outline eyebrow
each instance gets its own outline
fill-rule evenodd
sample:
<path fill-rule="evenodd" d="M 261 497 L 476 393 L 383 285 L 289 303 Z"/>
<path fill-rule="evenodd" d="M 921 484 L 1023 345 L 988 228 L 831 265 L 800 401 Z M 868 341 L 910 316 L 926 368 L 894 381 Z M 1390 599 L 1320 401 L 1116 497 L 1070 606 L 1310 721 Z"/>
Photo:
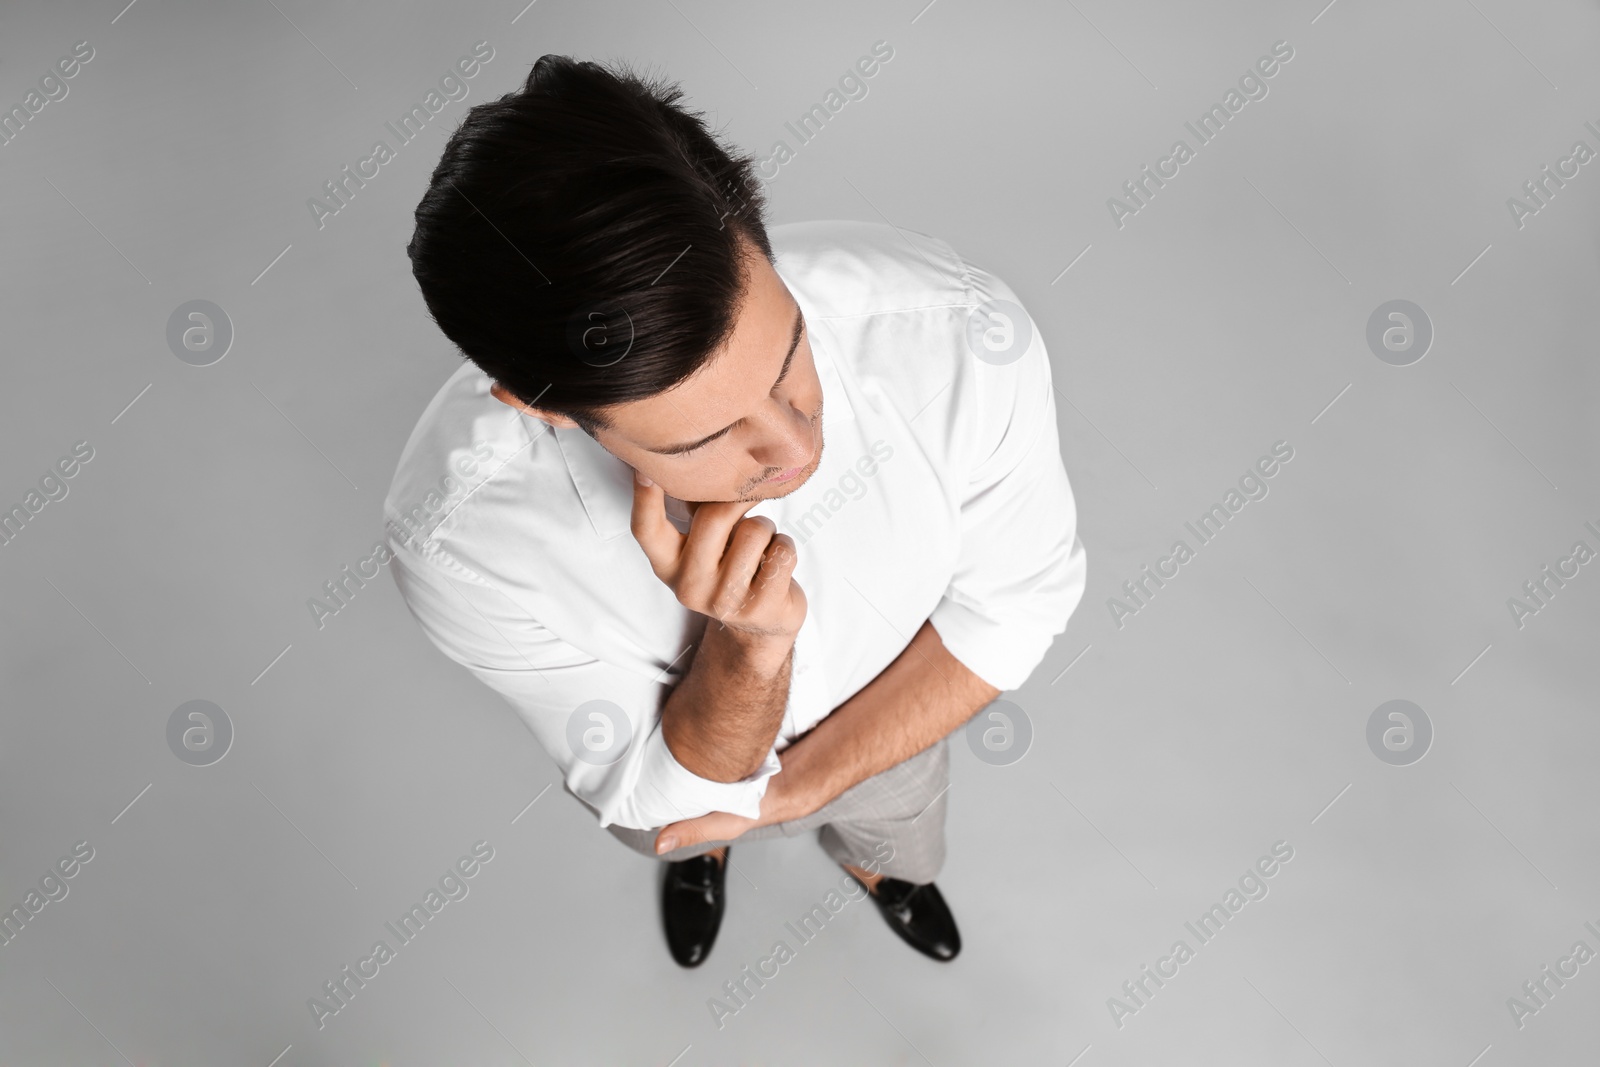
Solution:
<path fill-rule="evenodd" d="M 707 436 L 692 442 L 647 450 L 657 454 L 674 455 L 690 451 L 721 437 L 730 432 L 743 420 L 741 419 Z M 790 344 L 778 376 L 772 388 L 776 389 L 787 375 L 803 332 L 804 320 L 802 312 L 797 303 L 795 321 Z"/>

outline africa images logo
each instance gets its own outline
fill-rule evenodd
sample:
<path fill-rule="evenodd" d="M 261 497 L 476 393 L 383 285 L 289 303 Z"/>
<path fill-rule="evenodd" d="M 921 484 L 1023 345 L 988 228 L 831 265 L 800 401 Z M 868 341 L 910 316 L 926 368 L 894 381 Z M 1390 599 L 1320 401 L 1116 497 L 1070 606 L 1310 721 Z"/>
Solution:
<path fill-rule="evenodd" d="M 398 128 L 392 121 L 384 124 L 397 140 L 397 147 L 402 147 L 420 136 L 430 119 L 441 112 L 449 102 L 463 100 L 469 93 L 468 81 L 481 71 L 482 66 L 494 58 L 495 51 L 487 41 L 479 41 L 472 47 L 471 56 L 461 56 L 451 69 L 439 78 L 437 89 L 430 87 L 419 104 L 413 103 L 408 111 L 398 119 Z M 328 201 L 312 197 L 307 200 L 307 206 L 320 231 L 325 227 L 327 218 L 341 212 L 369 180 L 376 178 L 382 166 L 397 158 L 397 150 L 381 139 L 374 142 L 369 156 L 356 161 L 354 173 L 349 165 L 342 167 L 337 178 L 322 183 Z"/>
<path fill-rule="evenodd" d="M 1229 488 L 1220 501 L 1214 504 L 1194 522 L 1186 522 L 1185 526 L 1198 544 L 1193 548 L 1181 537 L 1172 544 L 1169 554 L 1157 559 L 1154 572 L 1147 563 L 1139 576 L 1121 583 L 1126 599 L 1110 596 L 1105 603 L 1118 631 L 1124 627 L 1126 618 L 1137 614 L 1149 606 L 1155 592 L 1180 573 L 1180 568 L 1196 557 L 1199 546 L 1208 545 L 1249 502 L 1265 499 L 1270 490 L 1267 480 L 1275 476 L 1295 455 L 1293 447 L 1285 440 L 1275 442 L 1269 455 L 1262 455 L 1238 480 L 1238 488 Z"/>
<path fill-rule="evenodd" d="M 392 947 L 385 938 L 376 939 L 368 956 L 357 959 L 354 968 L 346 964 L 333 978 L 323 982 L 322 995 L 308 998 L 306 1004 L 320 1031 L 326 1024 L 326 1020 L 346 1008 L 358 992 L 381 973 L 383 967 L 397 958 L 398 950 L 417 938 L 424 929 L 450 902 L 464 900 L 470 891 L 470 880 L 496 855 L 493 846 L 481 839 L 472 845 L 470 854 L 464 855 L 445 870 L 437 882 L 437 888 L 430 886 L 420 901 L 416 902 L 397 919 L 383 924 L 397 943 Z"/>
<path fill-rule="evenodd" d="M 1230 886 L 1223 896 L 1193 922 L 1185 921 L 1184 926 L 1197 942 L 1193 947 L 1182 937 L 1174 941 L 1168 954 L 1157 959 L 1153 970 L 1148 964 L 1142 966 L 1139 976 L 1122 984 L 1123 999 L 1114 996 L 1107 998 L 1107 1008 L 1117 1029 L 1122 1029 L 1126 1018 L 1137 1014 L 1147 1006 L 1157 992 L 1180 973 L 1181 969 L 1196 957 L 1198 947 L 1206 945 L 1216 938 L 1230 921 L 1244 909 L 1247 903 L 1264 900 L 1270 892 L 1269 882 L 1295 855 L 1294 848 L 1284 839 L 1273 843 L 1269 854 L 1262 855 L 1237 880 L 1237 888 Z"/>
<path fill-rule="evenodd" d="M 1215 103 L 1197 119 L 1198 127 L 1192 122 L 1185 122 L 1185 127 L 1195 138 L 1198 146 L 1205 146 L 1220 135 L 1232 118 L 1243 110 L 1247 103 L 1265 98 L 1269 92 L 1268 79 L 1273 78 L 1296 55 L 1293 48 L 1285 39 L 1273 43 L 1270 55 L 1263 55 L 1238 80 L 1238 89 L 1229 88 L 1220 103 Z M 1137 178 L 1124 182 L 1122 187 L 1127 201 L 1112 196 L 1106 201 L 1112 222 L 1120 230 L 1124 228 L 1126 218 L 1138 214 L 1167 182 L 1181 174 L 1181 168 L 1196 157 L 1197 149 L 1180 137 L 1173 143 L 1169 154 L 1157 160 L 1154 171 L 1146 163 Z"/>

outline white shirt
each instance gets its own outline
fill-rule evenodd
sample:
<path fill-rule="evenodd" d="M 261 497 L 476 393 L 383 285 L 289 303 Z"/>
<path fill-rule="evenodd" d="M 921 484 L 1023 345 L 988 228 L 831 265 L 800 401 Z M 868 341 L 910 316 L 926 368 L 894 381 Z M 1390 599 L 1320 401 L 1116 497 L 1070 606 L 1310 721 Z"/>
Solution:
<path fill-rule="evenodd" d="M 794 647 L 787 707 L 781 728 L 759 772 L 731 784 L 701 778 L 679 765 L 662 738 L 659 709 L 689 666 L 708 619 L 683 607 L 654 573 L 630 529 L 632 470 L 579 429 L 555 429 L 492 398 L 490 378 L 468 361 L 452 374 L 425 409 L 405 447 L 384 506 L 392 573 L 411 612 L 435 645 L 508 700 L 558 766 L 570 790 L 600 811 L 600 823 L 645 829 L 719 810 L 755 818 L 781 751 L 882 672 L 928 618 L 956 659 L 1002 692 L 1023 684 L 1083 597 L 1087 555 L 1077 535 L 1074 497 L 1060 455 L 1047 347 L 1012 289 L 935 238 L 870 222 L 818 221 L 771 227 L 776 270 L 802 309 L 823 394 L 823 459 L 809 481 L 785 497 L 760 501 L 746 514 L 768 516 L 797 542 L 796 570 L 809 607 Z M 991 351 L 1007 323 L 1027 348 L 1008 363 Z M 1012 321 L 973 314 L 988 300 L 1010 301 Z M 687 533 L 688 511 L 668 495 L 668 518 Z"/>

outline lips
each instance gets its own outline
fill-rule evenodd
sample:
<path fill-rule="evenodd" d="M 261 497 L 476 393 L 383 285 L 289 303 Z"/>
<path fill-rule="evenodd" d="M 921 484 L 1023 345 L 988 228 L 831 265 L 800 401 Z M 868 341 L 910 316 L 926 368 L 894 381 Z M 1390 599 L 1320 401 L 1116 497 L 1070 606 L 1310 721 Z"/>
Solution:
<path fill-rule="evenodd" d="M 766 480 L 770 482 L 784 482 L 793 479 L 804 467 L 796 467 L 772 476 Z"/>

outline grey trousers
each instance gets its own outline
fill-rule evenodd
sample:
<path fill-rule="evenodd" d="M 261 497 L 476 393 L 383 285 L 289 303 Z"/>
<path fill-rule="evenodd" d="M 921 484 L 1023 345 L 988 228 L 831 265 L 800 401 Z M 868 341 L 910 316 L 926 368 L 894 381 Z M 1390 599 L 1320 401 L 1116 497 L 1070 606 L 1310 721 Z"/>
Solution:
<path fill-rule="evenodd" d="M 816 829 L 820 845 L 836 861 L 917 884 L 932 883 L 943 865 L 946 852 L 944 829 L 946 816 L 949 761 L 948 738 L 943 738 L 924 751 L 853 786 L 810 815 L 753 829 L 730 841 L 706 841 L 682 846 L 657 857 L 653 848 L 659 828 L 638 829 L 612 825 L 605 828 L 625 844 L 646 855 L 666 861 L 681 861 L 724 845 L 795 836 Z"/>

